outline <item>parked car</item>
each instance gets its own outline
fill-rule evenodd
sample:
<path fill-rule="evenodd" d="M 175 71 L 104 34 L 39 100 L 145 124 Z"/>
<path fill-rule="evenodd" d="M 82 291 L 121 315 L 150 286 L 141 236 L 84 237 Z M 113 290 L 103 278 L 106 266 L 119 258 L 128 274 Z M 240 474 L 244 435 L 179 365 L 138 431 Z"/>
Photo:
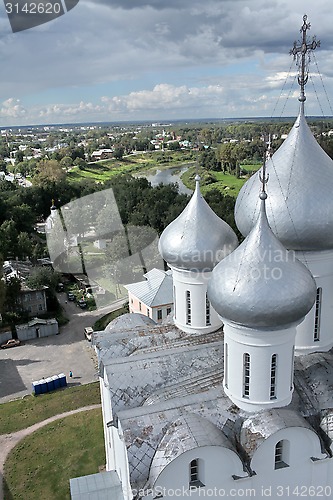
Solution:
<path fill-rule="evenodd" d="M 87 303 L 84 299 L 80 299 L 78 302 L 79 307 L 83 309 L 87 307 Z"/>
<path fill-rule="evenodd" d="M 21 344 L 20 340 L 16 339 L 10 339 L 6 342 L 0 345 L 0 348 L 3 349 L 9 348 L 12 347 L 19 346 Z"/>
<path fill-rule="evenodd" d="M 73 301 L 75 300 L 75 296 L 72 292 L 68 292 L 67 295 L 67 297 L 69 301 Z"/>
<path fill-rule="evenodd" d="M 84 334 L 87 340 L 90 341 L 91 341 L 93 332 L 94 331 L 92 327 L 85 327 L 84 330 Z"/>
<path fill-rule="evenodd" d="M 56 288 L 56 291 L 59 292 L 63 292 L 64 290 L 64 284 L 60 282 L 59 282 Z"/>

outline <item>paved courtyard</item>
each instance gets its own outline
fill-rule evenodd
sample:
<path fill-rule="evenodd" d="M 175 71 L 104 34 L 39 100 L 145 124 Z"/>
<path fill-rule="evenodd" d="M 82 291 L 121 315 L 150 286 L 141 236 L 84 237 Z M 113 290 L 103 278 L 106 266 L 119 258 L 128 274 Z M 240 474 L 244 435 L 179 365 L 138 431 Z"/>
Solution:
<path fill-rule="evenodd" d="M 4 350 L 0 348 L 0 404 L 32 393 L 32 382 L 49 376 L 66 373 L 68 384 L 73 386 L 98 381 L 97 368 L 97 360 L 94 350 L 84 336 L 84 327 L 93 325 L 98 318 L 120 307 L 124 301 L 120 301 L 98 311 L 87 312 L 83 311 L 73 303 L 64 301 L 66 297 L 63 292 L 59 297 L 66 314 L 70 319 L 69 323 L 60 329 L 60 335 L 31 340 L 17 347 Z M 69 371 L 73 371 L 73 378 L 69 378 Z"/>

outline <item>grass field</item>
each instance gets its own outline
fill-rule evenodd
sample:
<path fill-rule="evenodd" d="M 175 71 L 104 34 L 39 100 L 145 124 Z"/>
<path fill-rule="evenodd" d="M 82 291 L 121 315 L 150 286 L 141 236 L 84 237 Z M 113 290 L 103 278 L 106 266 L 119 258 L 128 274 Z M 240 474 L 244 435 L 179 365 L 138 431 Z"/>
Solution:
<path fill-rule="evenodd" d="M 90 384 L 60 390 L 37 396 L 28 396 L 22 399 L 1 404 L 0 409 L 0 434 L 6 434 L 11 433 L 28 427 L 36 423 L 44 420 L 54 415 L 93 404 L 100 404 L 100 398 L 99 383 L 95 382 Z"/>
<path fill-rule="evenodd" d="M 96 409 L 66 417 L 44 427 L 23 439 L 10 453 L 5 464 L 4 477 L 4 499 L 9 500 L 15 499 L 30 500 L 61 500 L 70 499 L 69 479 L 99 472 L 99 467 L 105 465 L 105 456 L 102 419 L 101 409 Z"/>
<path fill-rule="evenodd" d="M 213 189 L 216 189 L 225 194 L 236 197 L 244 183 L 246 182 L 247 178 L 238 178 L 235 176 L 227 173 L 211 171 L 208 172 L 210 178 L 212 177 L 216 179 L 216 181 L 205 185 L 205 173 L 199 170 L 199 174 L 200 174 L 202 178 L 201 189 L 202 195 Z M 196 168 L 189 168 L 182 176 L 182 180 L 186 186 L 192 189 L 194 188 L 194 184 L 193 180 L 196 172 Z"/>
<path fill-rule="evenodd" d="M 96 182 L 104 182 L 119 174 L 140 172 L 141 173 L 152 173 L 157 169 L 169 168 L 192 160 L 191 153 L 187 151 L 157 151 L 152 152 L 137 154 L 125 157 L 121 160 L 112 159 L 110 160 L 104 160 L 94 163 L 88 164 L 87 168 L 81 169 L 74 167 L 68 174 L 68 179 L 74 181 L 85 179 L 90 179 Z"/>

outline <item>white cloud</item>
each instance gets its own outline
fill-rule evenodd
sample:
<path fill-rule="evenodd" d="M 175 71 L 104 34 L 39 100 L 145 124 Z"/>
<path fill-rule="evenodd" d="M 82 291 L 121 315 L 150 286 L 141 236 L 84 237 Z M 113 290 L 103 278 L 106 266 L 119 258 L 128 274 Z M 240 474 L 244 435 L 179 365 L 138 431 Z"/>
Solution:
<path fill-rule="evenodd" d="M 4 101 L 0 110 L 0 116 L 7 118 L 9 117 L 12 118 L 18 118 L 22 117 L 27 114 L 26 113 L 26 109 L 20 104 L 20 100 L 12 97 Z"/>
<path fill-rule="evenodd" d="M 333 47 L 333 33 L 331 29 L 331 0 L 317 0 L 315 8 L 310 0 L 295 0 L 291 3 L 284 0 L 254 0 L 250 2 L 243 0 L 171 0 L 164 2 L 157 0 L 81 0 L 68 14 L 38 28 L 10 35 L 8 19 L 0 19 L 0 52 L 4 71 L 0 83 L 0 94 L 5 100 L 17 96 L 29 111 L 20 115 L 26 120 L 52 119 L 63 121 L 82 116 L 85 120 L 108 119 L 137 119 L 161 112 L 175 116 L 177 112 L 195 116 L 233 116 L 265 111 L 264 107 L 246 108 L 246 102 L 273 102 L 272 92 L 278 92 L 282 77 L 292 62 L 288 52 L 299 33 L 303 14 L 307 12 L 312 25 L 310 35 L 316 34 L 323 41 L 317 56 L 324 79 L 331 85 L 333 55 L 328 54 Z M 15 117 L 18 124 L 20 116 L 13 111 L 13 115 L 5 108 L 4 118 Z"/>

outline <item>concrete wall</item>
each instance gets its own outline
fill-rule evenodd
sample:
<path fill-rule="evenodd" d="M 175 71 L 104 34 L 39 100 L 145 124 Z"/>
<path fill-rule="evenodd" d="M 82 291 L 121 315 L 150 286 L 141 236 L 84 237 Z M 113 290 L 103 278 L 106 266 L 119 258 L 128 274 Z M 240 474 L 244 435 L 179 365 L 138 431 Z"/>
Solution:
<path fill-rule="evenodd" d="M 48 322 L 47 324 L 40 323 L 32 325 L 27 324 L 21 325 L 16 326 L 17 335 L 20 340 L 23 341 L 55 335 L 59 333 L 59 329 L 57 321 L 53 320 Z"/>

